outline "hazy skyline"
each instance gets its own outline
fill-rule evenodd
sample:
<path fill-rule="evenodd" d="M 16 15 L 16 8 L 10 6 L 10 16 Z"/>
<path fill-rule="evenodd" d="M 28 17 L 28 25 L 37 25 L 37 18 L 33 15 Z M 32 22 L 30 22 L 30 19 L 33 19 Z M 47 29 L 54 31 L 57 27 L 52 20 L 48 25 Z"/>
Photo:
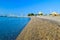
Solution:
<path fill-rule="evenodd" d="M 28 14 L 28 13 L 32 13 L 31 12 L 36 14 L 37 13 L 40 11 L 46 14 L 50 13 L 54 11 L 58 12 L 59 14 L 60 12 L 60 0 L 0 0 L 0 14 L 11 14 L 20 15 L 24 15 L 24 16 Z"/>

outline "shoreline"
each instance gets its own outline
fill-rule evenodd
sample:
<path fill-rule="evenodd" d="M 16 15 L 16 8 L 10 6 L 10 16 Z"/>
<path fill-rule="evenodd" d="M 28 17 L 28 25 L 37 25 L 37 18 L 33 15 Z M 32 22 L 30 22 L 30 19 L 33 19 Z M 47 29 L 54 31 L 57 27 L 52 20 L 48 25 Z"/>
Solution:
<path fill-rule="evenodd" d="M 53 39 L 58 39 L 59 40 L 59 36 L 60 36 L 60 34 L 59 33 L 60 33 L 60 28 L 59 25 L 57 24 L 56 23 L 50 20 L 51 21 L 43 19 L 37 17 L 31 17 L 31 19 L 30 22 L 26 26 L 19 35 L 16 40 L 38 40 L 39 39 L 39 40 L 48 40 L 48 39 L 51 40 L 52 39 L 53 40 Z M 59 36 L 57 38 L 55 38 L 57 34 L 58 35 L 59 34 Z M 45 32 L 47 32 L 45 33 Z M 59 32 L 57 33 L 57 32 Z M 54 34 L 52 35 L 52 34 Z M 49 36 L 47 37 L 47 36 Z M 51 33 L 50 32 L 51 32 Z M 40 35 L 41 34 L 41 35 Z M 53 36 L 53 37 L 52 36 Z M 54 37 L 55 36 L 55 37 Z"/>

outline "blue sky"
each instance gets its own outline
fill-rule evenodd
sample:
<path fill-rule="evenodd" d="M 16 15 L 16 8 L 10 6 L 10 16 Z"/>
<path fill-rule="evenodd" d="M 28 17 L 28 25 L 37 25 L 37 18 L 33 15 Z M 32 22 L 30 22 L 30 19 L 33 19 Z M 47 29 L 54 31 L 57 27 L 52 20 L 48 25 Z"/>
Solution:
<path fill-rule="evenodd" d="M 10 15 L 9 14 L 21 15 L 19 16 L 24 15 L 25 16 L 29 13 L 35 13 L 36 14 L 40 11 L 44 13 L 44 14 L 48 14 L 54 11 L 55 11 L 59 13 L 60 13 L 60 0 L 0 0 L 0 14 Z"/>

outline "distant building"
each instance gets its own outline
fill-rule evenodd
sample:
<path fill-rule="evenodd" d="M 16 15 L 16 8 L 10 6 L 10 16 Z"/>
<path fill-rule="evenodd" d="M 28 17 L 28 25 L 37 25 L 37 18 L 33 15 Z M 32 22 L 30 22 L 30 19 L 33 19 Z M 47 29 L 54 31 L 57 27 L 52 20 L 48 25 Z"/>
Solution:
<path fill-rule="evenodd" d="M 49 15 L 54 16 L 59 16 L 59 13 L 55 12 L 53 12 Z"/>
<path fill-rule="evenodd" d="M 42 16 L 43 14 L 43 12 L 37 12 L 39 13 L 34 15 L 36 16 Z"/>
<path fill-rule="evenodd" d="M 43 14 L 43 12 L 39 12 L 38 15 L 38 16 L 42 16 Z"/>

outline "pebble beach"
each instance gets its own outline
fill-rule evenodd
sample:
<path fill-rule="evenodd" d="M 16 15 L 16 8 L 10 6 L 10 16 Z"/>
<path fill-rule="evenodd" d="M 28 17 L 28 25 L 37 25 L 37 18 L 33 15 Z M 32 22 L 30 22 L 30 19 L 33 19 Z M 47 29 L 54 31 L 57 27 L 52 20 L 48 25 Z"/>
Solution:
<path fill-rule="evenodd" d="M 55 22 L 55 21 L 43 19 L 38 17 L 31 17 L 31 19 L 24 29 L 22 31 L 18 36 L 16 39 L 17 40 L 60 40 L 60 25 Z"/>

